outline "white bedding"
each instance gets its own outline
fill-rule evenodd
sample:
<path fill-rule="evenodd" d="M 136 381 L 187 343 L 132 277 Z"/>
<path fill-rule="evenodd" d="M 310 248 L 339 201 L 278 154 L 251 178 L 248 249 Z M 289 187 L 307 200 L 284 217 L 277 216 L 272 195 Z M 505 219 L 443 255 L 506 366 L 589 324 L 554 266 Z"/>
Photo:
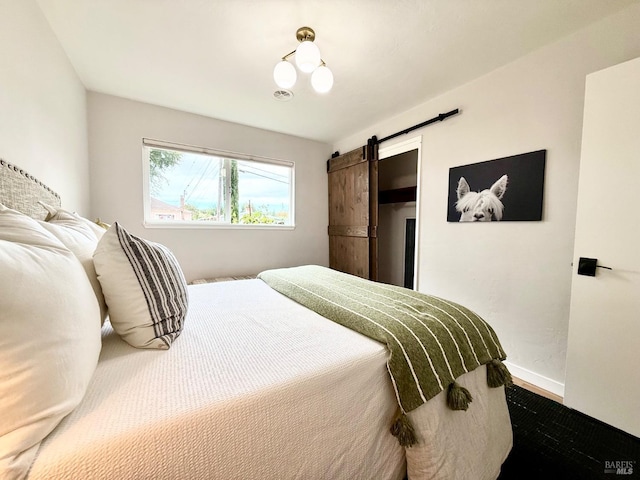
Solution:
<path fill-rule="evenodd" d="M 387 431 L 397 405 L 386 368 L 386 347 L 325 319 L 273 291 L 259 279 L 189 286 L 190 306 L 183 333 L 168 351 L 138 350 L 124 343 L 105 323 L 100 361 L 83 402 L 44 440 L 28 479 L 131 479 L 401 479 L 405 472 L 405 451 Z M 503 388 L 487 389 L 483 367 L 460 378 L 459 383 L 474 386 L 474 400 L 466 413 L 447 410 L 442 393 L 412 413 L 421 444 L 408 450 L 410 480 L 428 478 L 481 480 L 495 478 L 511 446 L 511 429 Z"/>

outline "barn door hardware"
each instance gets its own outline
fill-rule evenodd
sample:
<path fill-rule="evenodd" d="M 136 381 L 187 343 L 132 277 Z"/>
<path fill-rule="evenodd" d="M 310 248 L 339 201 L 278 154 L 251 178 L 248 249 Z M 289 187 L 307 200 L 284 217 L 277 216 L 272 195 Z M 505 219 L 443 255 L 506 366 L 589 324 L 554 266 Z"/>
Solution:
<path fill-rule="evenodd" d="M 442 113 L 437 116 L 423 122 L 378 140 L 376 136 L 372 137 L 375 143 L 379 144 L 386 141 L 399 136 L 405 134 L 433 123 L 440 121 L 440 122 L 451 116 L 455 115 L 459 113 L 459 109 L 455 109 L 446 113 Z"/>

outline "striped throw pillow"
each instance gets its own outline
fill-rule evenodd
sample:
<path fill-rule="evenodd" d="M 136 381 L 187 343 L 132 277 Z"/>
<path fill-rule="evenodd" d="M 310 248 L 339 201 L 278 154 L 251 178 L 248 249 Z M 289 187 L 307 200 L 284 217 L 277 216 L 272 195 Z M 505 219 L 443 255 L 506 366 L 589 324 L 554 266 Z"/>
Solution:
<path fill-rule="evenodd" d="M 176 258 L 165 246 L 142 239 L 127 232 L 122 226 L 115 222 L 107 231 L 99 242 L 93 257 L 98 279 L 101 285 L 109 312 L 109 319 L 114 330 L 129 344 L 138 348 L 168 349 L 181 333 L 188 307 L 188 296 L 185 278 Z"/>

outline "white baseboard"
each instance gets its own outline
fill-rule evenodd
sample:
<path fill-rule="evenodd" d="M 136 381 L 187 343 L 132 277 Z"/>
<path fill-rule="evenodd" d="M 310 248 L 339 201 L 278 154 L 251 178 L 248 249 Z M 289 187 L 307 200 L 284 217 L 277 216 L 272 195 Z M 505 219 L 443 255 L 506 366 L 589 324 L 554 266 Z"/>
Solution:
<path fill-rule="evenodd" d="M 561 397 L 564 397 L 565 384 L 561 383 L 543 376 L 522 367 L 516 365 L 507 361 L 502 362 L 506 365 L 512 375 L 520 379 L 543 389 Z"/>

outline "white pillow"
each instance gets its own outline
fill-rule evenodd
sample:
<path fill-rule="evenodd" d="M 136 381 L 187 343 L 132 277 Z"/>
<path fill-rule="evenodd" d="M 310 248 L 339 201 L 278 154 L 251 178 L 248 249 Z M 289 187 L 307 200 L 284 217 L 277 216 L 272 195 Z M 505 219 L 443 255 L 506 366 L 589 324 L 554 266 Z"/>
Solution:
<path fill-rule="evenodd" d="M 135 347 L 146 348 L 168 349 L 181 332 L 188 307 L 188 298 L 186 282 L 177 260 L 166 247 L 137 237 L 129 233 L 115 221 L 99 242 L 94 255 L 95 268 L 108 306 L 110 321 L 114 329 L 126 342 Z"/>
<path fill-rule="evenodd" d="M 100 328 L 98 303 L 82 266 L 72 252 L 33 219 L 0 205 L 0 478 L 7 479 L 21 478 L 25 476 L 35 456 L 40 443 L 82 399 L 96 366 L 101 346 Z"/>
<path fill-rule="evenodd" d="M 47 210 L 48 214 L 44 221 L 49 222 L 63 222 L 70 221 L 83 224 L 93 232 L 96 238 L 100 239 L 105 232 L 107 228 L 103 227 L 104 223 L 100 222 L 100 224 L 80 216 L 76 213 L 57 207 L 51 206 L 41 201 L 37 202 Z"/>
<path fill-rule="evenodd" d="M 101 315 L 101 325 L 105 321 L 107 314 L 107 308 L 100 284 L 96 274 L 93 259 L 93 254 L 100 239 L 107 230 L 88 220 L 68 211 L 49 206 L 40 202 L 49 212 L 46 221 L 41 221 L 41 225 L 58 239 L 76 256 L 83 266 L 93 288 L 100 307 Z"/>

